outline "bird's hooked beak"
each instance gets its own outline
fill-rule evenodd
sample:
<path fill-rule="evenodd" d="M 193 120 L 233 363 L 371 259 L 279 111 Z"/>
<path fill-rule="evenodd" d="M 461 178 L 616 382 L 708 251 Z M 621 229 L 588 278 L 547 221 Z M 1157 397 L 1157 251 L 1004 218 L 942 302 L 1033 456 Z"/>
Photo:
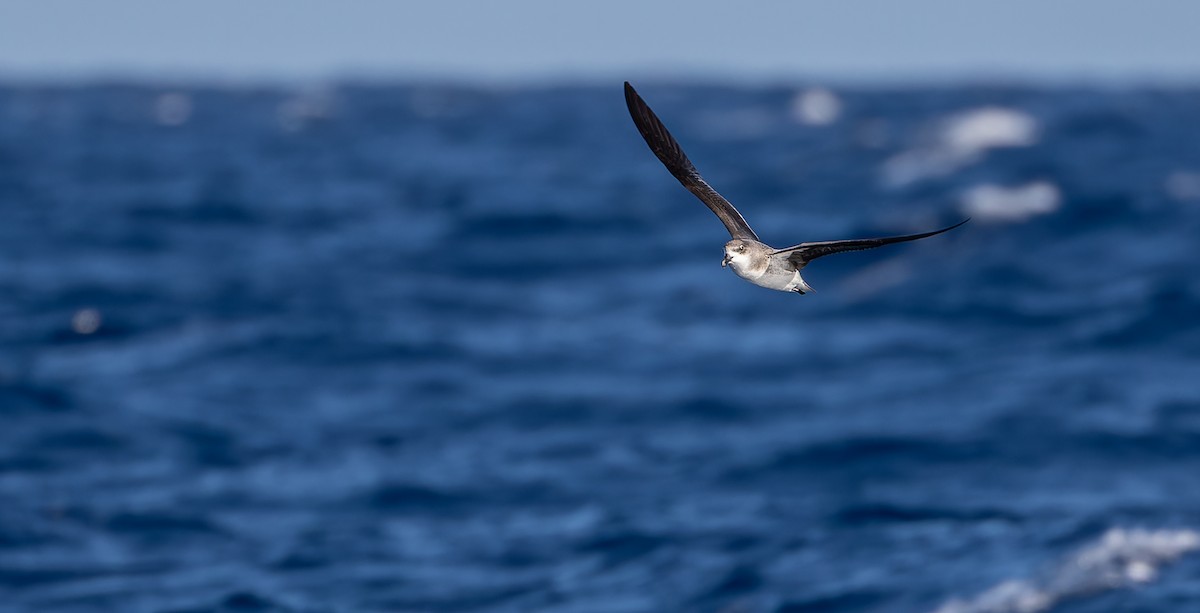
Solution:
<path fill-rule="evenodd" d="M 729 264 L 731 259 L 729 255 L 729 254 L 726 253 L 723 258 L 721 265 L 723 267 L 727 267 Z"/>

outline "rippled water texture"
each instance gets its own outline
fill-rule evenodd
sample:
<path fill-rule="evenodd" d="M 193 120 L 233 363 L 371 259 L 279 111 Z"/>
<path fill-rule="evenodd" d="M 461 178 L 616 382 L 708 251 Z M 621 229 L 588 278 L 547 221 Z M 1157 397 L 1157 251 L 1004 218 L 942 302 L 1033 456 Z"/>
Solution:
<path fill-rule="evenodd" d="M 1200 607 L 1200 289 L 1200 90 L 985 87 L 882 89 L 637 84 L 701 169 L 771 244 L 921 231 L 973 216 L 963 229 L 919 243 L 819 260 L 805 272 L 817 292 L 803 297 L 758 289 L 720 268 L 723 227 L 661 168 L 629 122 L 618 82 L 599 87 L 340 86 L 326 89 L 0 86 L 0 609 L 38 611 L 885 612 L 946 613 L 1189 611 Z"/>

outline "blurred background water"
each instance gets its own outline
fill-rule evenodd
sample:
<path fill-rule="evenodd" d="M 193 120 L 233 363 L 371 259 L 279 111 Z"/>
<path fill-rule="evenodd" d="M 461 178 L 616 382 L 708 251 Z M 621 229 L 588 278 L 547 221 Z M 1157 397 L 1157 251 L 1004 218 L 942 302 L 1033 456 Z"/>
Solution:
<path fill-rule="evenodd" d="M 15 84 L 0 87 L 0 609 L 35 611 L 937 611 L 941 613 L 1186 611 L 1200 601 L 1200 503 L 1200 281 L 1195 272 L 1200 221 L 1200 89 L 979 86 L 820 88 L 799 83 L 730 87 L 714 83 L 636 83 L 708 178 L 771 244 L 921 231 L 973 216 L 967 227 L 920 243 L 822 259 L 805 273 L 818 292 L 802 297 L 755 288 L 720 267 L 723 227 L 654 160 L 626 115 L 619 82 L 601 86 L 454 86 L 421 81 L 316 87 Z"/>

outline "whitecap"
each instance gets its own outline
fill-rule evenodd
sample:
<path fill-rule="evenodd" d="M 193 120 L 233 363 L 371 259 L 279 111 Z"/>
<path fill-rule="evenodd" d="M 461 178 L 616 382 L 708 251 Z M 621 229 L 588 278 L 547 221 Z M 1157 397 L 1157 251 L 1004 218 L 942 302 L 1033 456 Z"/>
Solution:
<path fill-rule="evenodd" d="M 1047 181 L 1036 181 L 1027 184 L 1011 187 L 1007 187 L 989 184 L 977 185 L 966 190 L 960 196 L 961 210 L 968 216 L 982 220 L 1009 222 L 1023 221 L 1035 216 L 1051 213 L 1060 208 L 1062 199 L 1060 189 L 1054 184 Z"/>
<path fill-rule="evenodd" d="M 1190 171 L 1177 171 L 1168 175 L 1164 182 L 1164 187 L 1169 196 L 1173 199 L 1179 201 L 1193 201 L 1200 200 L 1200 172 Z"/>
<path fill-rule="evenodd" d="M 301 130 L 311 123 L 330 118 L 334 114 L 335 98 L 333 91 L 327 88 L 315 88 L 308 90 L 302 91 L 282 102 L 277 109 L 277 117 L 280 127 L 286 131 L 292 132 Z"/>
<path fill-rule="evenodd" d="M 1200 548 L 1200 533 L 1192 530 L 1149 530 L 1114 528 L 1105 533 L 1098 541 L 1079 550 L 1061 561 L 1043 578 L 1006 580 L 970 599 L 953 599 L 936 608 L 933 613 L 1041 613 L 1064 601 L 1116 589 L 1130 587 L 1152 581 L 1162 566 Z"/>
<path fill-rule="evenodd" d="M 155 100 L 153 112 L 155 120 L 158 124 L 166 126 L 177 126 L 185 124 L 191 117 L 193 110 L 191 97 L 185 93 L 177 92 L 169 92 L 159 95 Z"/>
<path fill-rule="evenodd" d="M 966 154 L 951 149 L 931 148 L 920 148 L 902 152 L 893 156 L 884 162 L 882 172 L 884 184 L 889 187 L 901 187 L 924 179 L 947 175 L 975 160 L 976 154 Z"/>
<path fill-rule="evenodd" d="M 84 335 L 92 334 L 99 330 L 102 322 L 102 318 L 100 313 L 97 309 L 91 308 L 79 309 L 72 317 L 71 322 L 71 327 L 77 334 Z"/>
<path fill-rule="evenodd" d="M 904 151 L 888 159 L 883 165 L 883 178 L 885 185 L 898 187 L 928 178 L 947 175 L 978 160 L 990 149 L 1024 147 L 1036 144 L 1039 130 L 1037 122 L 1031 115 L 1018 110 L 1000 107 L 982 107 L 960 113 L 941 120 L 926 144 Z"/>
<path fill-rule="evenodd" d="M 800 92 L 793 97 L 791 105 L 791 113 L 794 120 L 804 125 L 821 126 L 831 124 L 841 116 L 842 104 L 838 96 L 828 89 L 817 87 L 813 87 Z"/>
<path fill-rule="evenodd" d="M 993 148 L 1014 147 L 1026 147 L 1036 143 L 1038 128 L 1035 119 L 1024 112 L 1000 107 L 984 107 L 962 113 L 946 120 L 941 129 L 940 138 L 943 145 L 957 151 L 972 153 L 979 153 Z"/>

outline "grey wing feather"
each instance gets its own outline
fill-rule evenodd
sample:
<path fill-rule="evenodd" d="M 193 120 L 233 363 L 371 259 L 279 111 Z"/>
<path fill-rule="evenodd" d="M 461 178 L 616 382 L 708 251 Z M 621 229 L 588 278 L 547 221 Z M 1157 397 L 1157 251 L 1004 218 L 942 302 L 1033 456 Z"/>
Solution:
<path fill-rule="evenodd" d="M 624 87 L 626 102 L 633 121 L 649 147 L 677 180 L 696 196 L 718 216 L 733 238 L 747 238 L 758 240 L 757 236 L 734 206 L 709 185 L 702 177 L 664 125 L 629 83 L 625 82 Z"/>
<path fill-rule="evenodd" d="M 958 227 L 966 223 L 969 218 L 955 224 L 938 230 L 922 233 L 898 236 L 866 239 L 855 239 L 802 243 L 798 245 L 776 251 L 772 254 L 788 254 L 787 259 L 794 264 L 797 268 L 801 268 L 812 260 L 828 255 L 845 252 L 870 249 L 896 243 L 917 240 L 943 233 Z"/>

